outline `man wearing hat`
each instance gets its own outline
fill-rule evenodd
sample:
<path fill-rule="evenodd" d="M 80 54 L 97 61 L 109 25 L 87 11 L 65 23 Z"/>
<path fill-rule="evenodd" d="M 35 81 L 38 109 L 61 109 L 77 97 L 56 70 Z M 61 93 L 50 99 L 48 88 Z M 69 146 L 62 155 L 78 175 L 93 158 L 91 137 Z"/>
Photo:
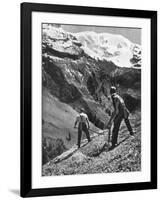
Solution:
<path fill-rule="evenodd" d="M 74 127 L 75 129 L 78 122 L 78 148 L 80 148 L 80 144 L 81 140 L 82 131 L 84 131 L 88 140 L 89 143 L 91 141 L 89 132 L 88 128 L 89 130 L 89 122 L 87 114 L 85 114 L 85 112 L 83 108 L 81 108 L 80 113 L 76 118 L 75 125 L 74 123 Z"/>
<path fill-rule="evenodd" d="M 111 126 L 113 122 L 114 124 L 114 125 L 112 133 L 112 147 L 110 148 L 114 148 L 117 144 L 118 133 L 119 131 L 120 125 L 123 119 L 124 119 L 126 125 L 131 136 L 132 135 L 134 134 L 129 120 L 128 117 L 129 117 L 129 113 L 128 109 L 127 109 L 125 104 L 123 98 L 119 96 L 116 92 L 116 87 L 112 86 L 110 89 L 110 92 L 113 104 L 114 109 L 114 113 L 113 111 L 111 118 L 108 123 L 107 128 L 109 129 Z"/>

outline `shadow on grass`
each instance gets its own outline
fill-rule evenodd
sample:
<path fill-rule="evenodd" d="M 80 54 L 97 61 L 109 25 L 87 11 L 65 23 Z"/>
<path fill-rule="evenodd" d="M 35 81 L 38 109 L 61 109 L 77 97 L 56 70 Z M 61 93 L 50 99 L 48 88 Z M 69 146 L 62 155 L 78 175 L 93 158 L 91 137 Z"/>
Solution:
<path fill-rule="evenodd" d="M 114 149 L 119 146 L 119 145 L 125 141 L 129 138 L 130 138 L 130 135 L 126 137 L 118 143 L 117 144 L 115 147 L 109 147 L 108 151 L 110 151 Z"/>
<path fill-rule="evenodd" d="M 126 137 L 117 144 L 116 147 L 118 146 L 129 138 L 130 138 L 130 135 L 129 135 Z"/>

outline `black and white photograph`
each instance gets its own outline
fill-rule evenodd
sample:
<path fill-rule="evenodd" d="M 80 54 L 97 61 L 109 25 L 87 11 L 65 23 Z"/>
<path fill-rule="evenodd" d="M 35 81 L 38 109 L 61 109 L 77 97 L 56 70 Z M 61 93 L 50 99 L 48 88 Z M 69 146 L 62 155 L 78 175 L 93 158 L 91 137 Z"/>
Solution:
<path fill-rule="evenodd" d="M 69 24 L 45 23 L 41 23 L 42 70 L 42 176 L 50 176 L 111 173 L 138 172 L 142 170 L 142 145 L 141 100 L 142 100 L 141 89 L 142 57 L 142 29 L 137 27 L 102 26 Z"/>
<path fill-rule="evenodd" d="M 145 2 L 138 0 L 133 1 L 123 0 L 118 2 L 110 0 L 90 1 L 61 0 L 47 1 L 38 0 L 25 2 L 21 0 L 6 0 L 1 3 L 1 58 L 1 103 L 1 135 L 0 196 L 0 200 L 14 200 L 25 198 L 48 200 L 52 199 L 57 200 L 125 200 L 160 199 L 161 193 L 159 182 L 158 170 L 161 166 L 161 160 L 157 153 L 161 151 L 161 147 L 157 133 L 161 131 L 161 108 L 158 104 L 161 100 L 161 94 L 159 94 L 161 82 L 158 65 L 161 65 L 161 56 L 157 56 L 160 42 L 158 31 L 161 31 L 157 21 L 161 20 L 161 9 L 159 0 Z"/>
<path fill-rule="evenodd" d="M 119 9 L 45 4 L 23 3 L 21 7 L 21 65 L 21 114 L 22 118 L 21 123 L 21 197 L 76 194 L 122 191 L 149 189 L 157 189 L 157 85 L 157 61 L 156 57 L 157 53 L 156 33 L 157 27 L 157 15 L 155 11 Z"/>

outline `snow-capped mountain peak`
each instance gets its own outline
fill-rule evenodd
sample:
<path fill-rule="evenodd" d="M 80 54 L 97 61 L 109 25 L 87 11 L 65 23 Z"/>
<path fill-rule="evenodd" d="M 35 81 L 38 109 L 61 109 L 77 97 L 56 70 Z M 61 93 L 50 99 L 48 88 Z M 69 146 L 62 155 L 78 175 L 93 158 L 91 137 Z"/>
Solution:
<path fill-rule="evenodd" d="M 82 32 L 76 33 L 74 34 L 78 40 L 79 41 L 83 44 L 82 47 L 85 52 L 93 58 L 103 60 L 103 59 L 113 61 L 117 66 L 122 67 L 133 67 L 135 63 L 136 67 L 140 67 L 141 63 L 141 49 L 140 45 L 135 44 L 130 41 L 126 38 L 121 35 L 112 34 L 108 33 L 98 33 L 90 31 L 85 31 L 87 32 Z M 136 61 L 134 64 L 133 59 L 133 57 L 135 57 L 134 60 Z"/>

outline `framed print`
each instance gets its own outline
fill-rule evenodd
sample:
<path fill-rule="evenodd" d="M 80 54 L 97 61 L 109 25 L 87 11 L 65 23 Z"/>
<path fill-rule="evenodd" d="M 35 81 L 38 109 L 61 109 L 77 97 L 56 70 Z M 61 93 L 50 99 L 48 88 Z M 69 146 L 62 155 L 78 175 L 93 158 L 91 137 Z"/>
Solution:
<path fill-rule="evenodd" d="M 73 194 L 150 189 L 157 189 L 157 11 L 151 11 L 71 6 L 29 3 L 21 3 L 21 10 L 21 197 Z"/>

